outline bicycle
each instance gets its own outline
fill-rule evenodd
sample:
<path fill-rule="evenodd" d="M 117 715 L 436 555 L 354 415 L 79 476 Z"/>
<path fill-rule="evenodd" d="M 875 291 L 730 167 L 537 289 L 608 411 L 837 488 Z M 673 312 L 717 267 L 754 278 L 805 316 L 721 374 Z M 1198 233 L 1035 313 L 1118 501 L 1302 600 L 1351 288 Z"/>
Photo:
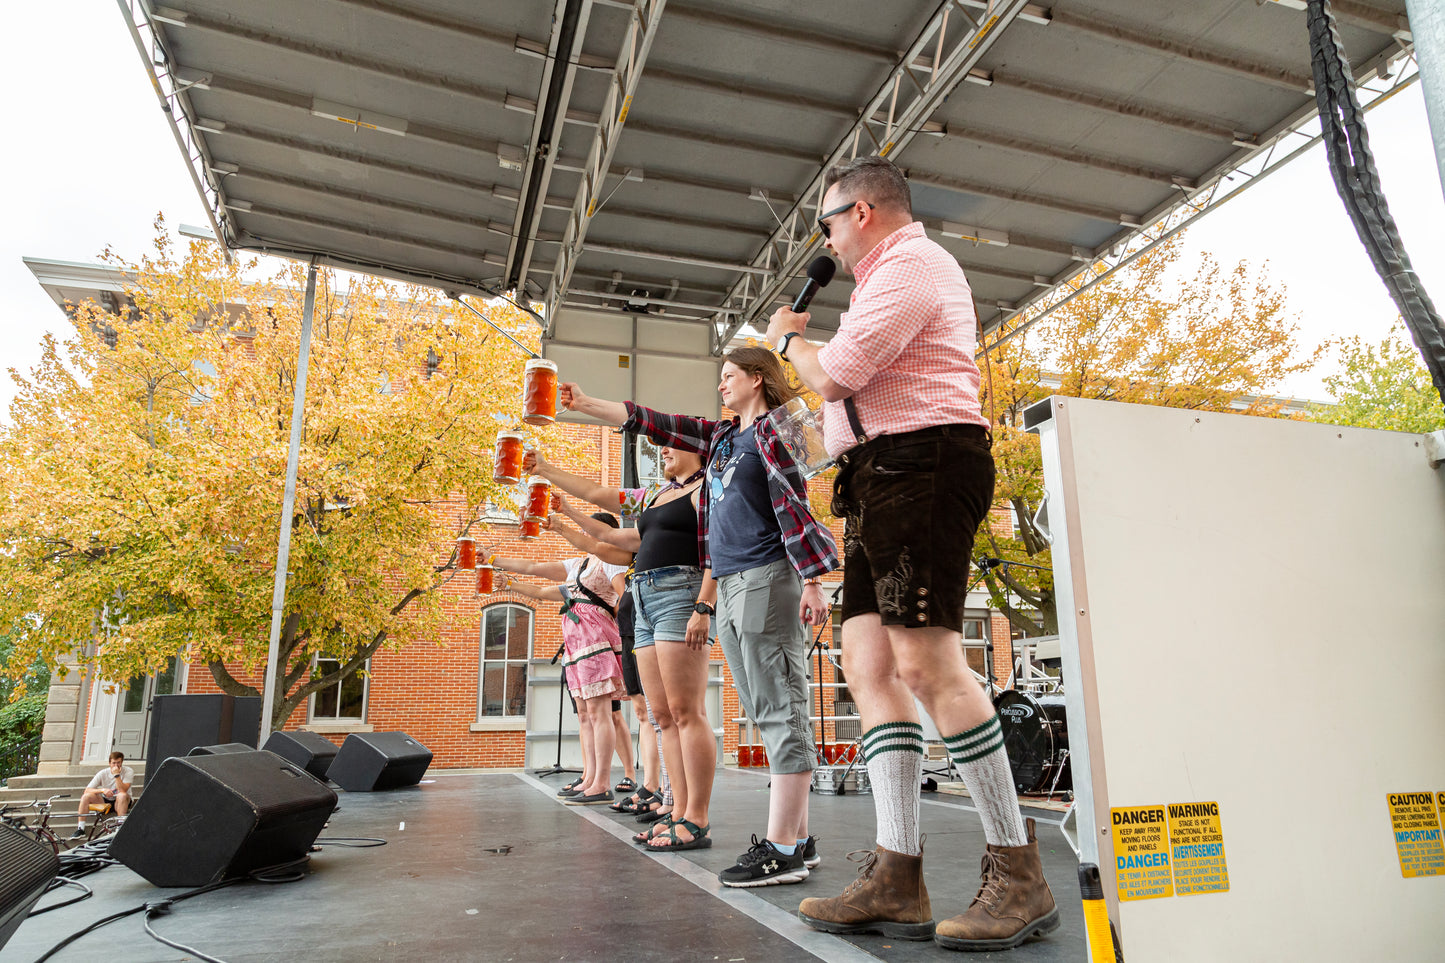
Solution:
<path fill-rule="evenodd" d="M 0 806 L 0 820 L 11 827 L 26 833 L 47 844 L 58 855 L 66 848 L 66 844 L 49 826 L 53 806 L 56 800 L 70 798 L 69 794 L 57 794 L 43 801 L 37 799 L 26 805 L 15 807 L 8 805 Z M 29 823 L 29 810 L 35 810 L 36 823 Z"/>

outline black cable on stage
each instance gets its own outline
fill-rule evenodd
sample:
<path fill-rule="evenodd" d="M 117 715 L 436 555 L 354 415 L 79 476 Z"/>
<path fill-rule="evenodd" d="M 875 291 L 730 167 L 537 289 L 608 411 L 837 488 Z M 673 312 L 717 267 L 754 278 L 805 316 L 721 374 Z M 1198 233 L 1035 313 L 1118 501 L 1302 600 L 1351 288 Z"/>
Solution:
<path fill-rule="evenodd" d="M 82 894 L 55 904 L 39 908 L 33 909 L 27 914 L 27 918 L 36 916 L 80 902 L 93 896 L 93 892 L 89 887 L 75 879 L 62 876 L 57 876 L 51 883 L 47 889 L 47 894 L 51 891 L 67 886 L 74 886 L 83 890 Z"/>
<path fill-rule="evenodd" d="M 320 837 L 314 841 L 318 844 L 329 844 L 352 848 L 373 848 L 387 844 L 387 840 L 375 837 Z"/>
<path fill-rule="evenodd" d="M 1445 403 L 1445 327 L 1412 267 L 1383 194 L 1371 154 L 1362 111 L 1354 94 L 1352 71 L 1339 38 L 1330 0 L 1308 0 L 1307 13 L 1312 71 L 1326 152 L 1332 176 L 1347 212 L 1365 249 L 1405 321 L 1440 397 Z"/>
<path fill-rule="evenodd" d="M 151 921 L 156 916 L 164 915 L 170 911 L 169 902 L 148 906 L 143 924 L 145 932 L 154 939 L 167 946 L 193 956 L 208 963 L 227 963 L 225 961 L 207 954 L 193 947 L 165 938 L 152 928 Z"/>

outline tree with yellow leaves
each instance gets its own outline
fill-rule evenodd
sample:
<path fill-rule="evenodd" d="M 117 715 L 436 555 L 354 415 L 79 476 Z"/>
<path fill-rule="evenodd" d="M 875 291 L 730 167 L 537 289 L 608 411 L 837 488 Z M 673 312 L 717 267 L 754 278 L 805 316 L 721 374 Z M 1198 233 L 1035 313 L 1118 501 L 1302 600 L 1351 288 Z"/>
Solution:
<path fill-rule="evenodd" d="M 11 372 L 19 387 L 8 426 L 0 430 L 0 578 L 6 586 L 0 624 L 22 626 L 9 660 L 12 673 L 40 659 L 58 667 L 72 651 L 115 681 L 160 670 L 172 656 L 205 663 L 224 692 L 258 694 L 231 673 L 236 665 L 257 677 L 265 663 L 301 325 L 305 266 L 291 263 L 265 282 L 248 280 L 257 264 L 226 263 L 216 246 L 195 242 L 180 256 L 158 220 L 155 252 L 137 264 L 122 264 L 133 309 L 119 318 L 88 302 L 73 311 L 73 332 L 63 342 L 47 337 L 40 365 L 26 376 Z M 378 648 L 437 638 L 441 610 L 437 590 L 455 575 L 455 539 L 475 526 L 486 503 L 510 498 L 492 479 L 490 456 L 497 431 L 509 427 L 519 407 L 523 352 L 470 312 L 454 312 L 434 293 L 356 277 L 343 293 L 328 272 L 319 272 L 273 720 L 278 728 L 309 695 L 357 671 Z M 489 314 L 497 325 L 534 344 L 537 331 L 516 308 L 493 308 Z M 336 659 L 336 670 L 317 673 L 315 658 Z"/>
<path fill-rule="evenodd" d="M 1257 415 L 1275 415 L 1280 407 L 1269 396 L 1287 375 L 1311 368 L 1320 353 L 1301 354 L 1295 326 L 1284 314 L 1284 290 L 1242 263 L 1227 272 L 1206 255 L 1189 279 L 1175 281 L 1181 250 L 1182 233 L 1142 256 L 1130 266 L 1086 288 L 1039 323 L 1010 337 L 1007 330 L 981 343 L 982 411 L 993 424 L 997 470 L 995 509 L 975 541 L 975 561 L 1002 559 L 1004 564 L 985 564 L 984 580 L 994 605 L 1029 635 L 1057 633 L 1058 625 L 1048 544 L 1034 522 L 1044 491 L 1038 437 L 1023 430 L 1023 411 L 1032 404 L 1054 395 Z"/>

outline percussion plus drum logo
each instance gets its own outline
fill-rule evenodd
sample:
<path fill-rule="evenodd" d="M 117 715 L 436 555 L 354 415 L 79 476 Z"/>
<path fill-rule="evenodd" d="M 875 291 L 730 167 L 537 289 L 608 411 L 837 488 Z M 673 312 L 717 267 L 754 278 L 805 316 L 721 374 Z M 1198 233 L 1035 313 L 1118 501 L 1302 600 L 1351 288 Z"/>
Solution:
<path fill-rule="evenodd" d="M 1023 702 L 1018 702 L 998 708 L 997 713 L 1008 718 L 1010 722 L 1018 723 L 1033 716 L 1034 710 L 1030 704 Z"/>

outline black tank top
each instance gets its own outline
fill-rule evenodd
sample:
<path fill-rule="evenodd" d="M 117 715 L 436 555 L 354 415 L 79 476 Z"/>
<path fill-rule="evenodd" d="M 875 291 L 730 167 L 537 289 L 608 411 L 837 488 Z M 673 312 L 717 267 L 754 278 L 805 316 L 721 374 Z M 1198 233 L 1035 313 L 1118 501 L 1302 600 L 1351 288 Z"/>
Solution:
<path fill-rule="evenodd" d="M 635 561 L 635 571 L 640 572 L 672 566 L 699 566 L 698 533 L 698 519 L 690 497 L 693 493 L 689 492 L 664 504 L 647 509 L 639 516 L 638 526 L 641 542 Z"/>

